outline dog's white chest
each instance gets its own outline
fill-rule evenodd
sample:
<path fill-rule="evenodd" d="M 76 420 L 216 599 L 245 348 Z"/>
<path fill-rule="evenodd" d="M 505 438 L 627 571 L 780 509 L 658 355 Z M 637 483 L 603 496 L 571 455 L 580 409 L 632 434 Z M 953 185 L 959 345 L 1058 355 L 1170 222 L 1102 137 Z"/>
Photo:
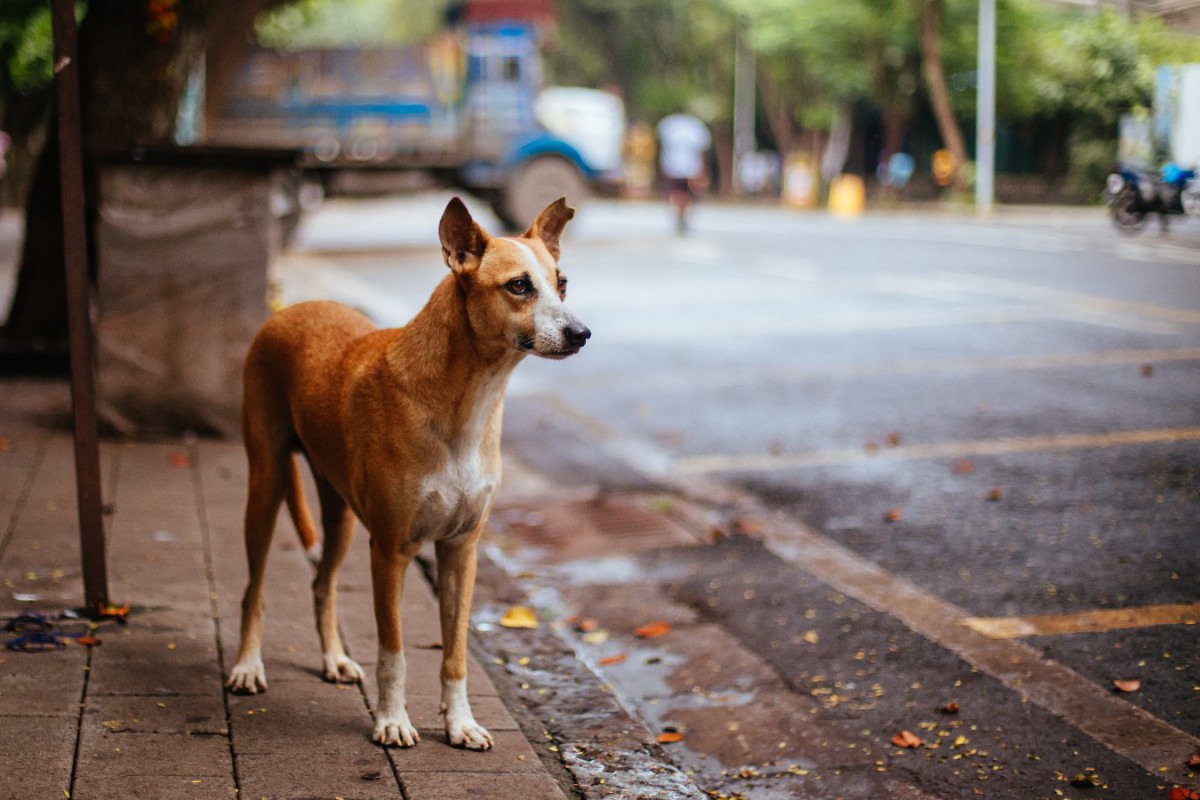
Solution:
<path fill-rule="evenodd" d="M 452 539 L 468 534 L 478 526 L 497 488 L 498 476 L 490 473 L 483 468 L 478 452 L 451 458 L 442 469 L 426 477 L 421 486 L 420 500 L 413 532 L 416 539 Z"/>

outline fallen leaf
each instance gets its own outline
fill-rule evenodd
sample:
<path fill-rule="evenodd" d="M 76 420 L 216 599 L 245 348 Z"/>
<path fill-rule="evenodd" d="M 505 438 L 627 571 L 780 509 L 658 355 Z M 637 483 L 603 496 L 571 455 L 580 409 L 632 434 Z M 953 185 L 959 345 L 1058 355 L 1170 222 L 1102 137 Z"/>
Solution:
<path fill-rule="evenodd" d="M 1103 782 L 1096 773 L 1080 773 L 1072 777 L 1069 781 L 1071 785 L 1082 788 L 1097 787 L 1101 786 Z"/>
<path fill-rule="evenodd" d="M 1002 500 L 1004 495 L 1003 490 L 998 487 L 993 487 L 985 494 L 985 499 L 990 502 L 998 502 Z"/>
<path fill-rule="evenodd" d="M 1175 786 L 1169 791 L 1168 800 L 1200 800 L 1200 793 L 1181 786 Z"/>
<path fill-rule="evenodd" d="M 901 434 L 897 432 L 889 432 L 886 437 L 885 440 L 886 445 L 890 447 L 897 447 L 901 444 L 902 440 Z"/>
<path fill-rule="evenodd" d="M 683 733 L 676 731 L 667 731 L 657 734 L 655 737 L 656 742 L 663 744 L 674 743 L 681 741 L 685 738 Z"/>
<path fill-rule="evenodd" d="M 535 629 L 538 627 L 538 622 L 535 612 L 530 608 L 523 606 L 514 606 L 509 608 L 501 618 L 500 621 L 501 626 L 508 628 Z"/>
<path fill-rule="evenodd" d="M 1145 363 L 1141 365 L 1140 371 L 1141 375 L 1148 378 L 1153 376 L 1154 368 L 1152 364 L 1148 363 Z"/>
<path fill-rule="evenodd" d="M 1190 756 L 1186 762 L 1186 766 L 1194 768 L 1196 767 L 1200 767 L 1200 750 L 1198 750 Z"/>
<path fill-rule="evenodd" d="M 655 621 L 638 627 L 633 632 L 636 637 L 641 638 L 655 638 L 665 635 L 671 631 L 671 626 L 668 622 L 662 621 Z"/>
<path fill-rule="evenodd" d="M 586 618 L 577 620 L 573 625 L 578 632 L 585 633 L 599 629 L 599 623 L 594 619 Z"/>
<path fill-rule="evenodd" d="M 864 443 L 864 450 L 869 453 L 873 453 L 877 452 L 880 448 L 879 444 L 872 440 Z"/>
<path fill-rule="evenodd" d="M 124 625 L 130 612 L 130 606 L 126 604 L 118 606 L 110 603 L 102 607 L 99 613 L 99 617 L 103 619 L 114 619 Z"/>
<path fill-rule="evenodd" d="M 960 711 L 960 706 L 958 702 L 951 701 L 938 709 L 943 713 L 948 714 L 956 714 Z"/>
<path fill-rule="evenodd" d="M 898 507 L 888 510 L 883 516 L 883 520 L 886 522 L 900 522 L 903 518 L 903 510 Z"/>
<path fill-rule="evenodd" d="M 609 637 L 608 631 L 603 630 L 594 630 L 584 634 L 580 637 L 583 642 L 594 645 L 603 644 Z"/>
<path fill-rule="evenodd" d="M 4 437 L 0 437 L 0 453 L 5 453 L 10 452 L 12 448 L 10 440 Z"/>
<path fill-rule="evenodd" d="M 1141 681 L 1137 679 L 1116 679 L 1112 681 L 1114 686 L 1118 691 L 1125 693 L 1131 693 L 1139 691 L 1141 687 Z"/>
<path fill-rule="evenodd" d="M 960 460 L 953 465 L 953 472 L 956 474 L 969 474 L 973 473 L 975 468 L 973 462 L 969 460 Z"/>
<path fill-rule="evenodd" d="M 92 636 L 80 636 L 76 638 L 76 642 L 81 645 L 86 646 L 96 646 L 102 643 L 99 638 Z"/>
<path fill-rule="evenodd" d="M 628 656 L 624 653 L 620 653 L 602 658 L 598 662 L 600 666 L 609 666 L 619 664 L 625 662 Z"/>
<path fill-rule="evenodd" d="M 902 730 L 891 739 L 891 743 L 899 748 L 913 749 L 921 746 L 922 740 L 910 731 L 906 730 Z"/>
<path fill-rule="evenodd" d="M 191 466 L 191 458 L 185 453 L 172 453 L 169 457 L 169 462 L 173 468 L 185 468 Z"/>

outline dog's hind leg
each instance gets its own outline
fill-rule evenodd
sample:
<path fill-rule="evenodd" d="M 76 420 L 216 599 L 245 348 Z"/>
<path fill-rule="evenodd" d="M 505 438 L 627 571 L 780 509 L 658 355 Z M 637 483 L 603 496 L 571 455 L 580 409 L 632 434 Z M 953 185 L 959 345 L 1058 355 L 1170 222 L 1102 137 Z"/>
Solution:
<path fill-rule="evenodd" d="M 345 501 L 327 480 L 316 476 L 325 541 L 313 586 L 314 603 L 317 629 L 321 640 L 324 678 L 332 682 L 361 682 L 364 676 L 361 666 L 347 656 L 338 630 L 336 576 L 352 540 L 355 518 Z"/>
<path fill-rule="evenodd" d="M 260 419 L 251 419 L 251 413 L 247 411 L 244 431 L 249 467 L 248 493 L 245 514 L 245 543 L 250 577 L 242 601 L 241 632 L 238 655 L 226 684 L 235 693 L 254 694 L 267 689 L 267 683 L 261 653 L 264 608 L 263 583 L 266 564 L 277 515 L 285 494 L 287 463 L 291 458 L 286 435 L 278 429 L 280 424 L 264 414 Z"/>

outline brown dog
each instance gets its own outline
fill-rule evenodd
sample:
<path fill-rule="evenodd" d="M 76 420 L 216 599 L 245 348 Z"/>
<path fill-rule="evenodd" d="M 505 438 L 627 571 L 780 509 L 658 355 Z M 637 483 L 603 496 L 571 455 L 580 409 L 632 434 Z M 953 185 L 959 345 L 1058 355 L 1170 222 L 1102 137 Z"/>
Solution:
<path fill-rule="evenodd" d="M 446 207 L 439 229 L 444 260 L 451 272 L 436 288 L 424 309 L 403 328 L 378 330 L 361 314 L 332 302 L 310 302 L 290 307 L 268 320 L 250 347 L 245 367 L 244 434 L 249 463 L 249 484 L 244 526 L 250 577 L 243 601 L 240 651 L 227 683 L 232 691 L 252 694 L 267 689 L 261 653 L 264 568 L 278 509 L 285 498 L 307 550 L 315 551 L 315 534 L 304 500 L 294 452 L 307 456 L 318 488 L 325 539 L 313 588 L 326 680 L 361 681 L 363 670 L 345 654 L 336 620 L 336 573 L 349 545 L 356 516 L 370 533 L 370 561 L 379 645 L 374 740 L 385 745 L 413 746 L 419 739 L 406 711 L 400 605 L 407 566 L 424 542 L 434 542 L 443 646 L 441 706 L 450 743 L 473 749 L 490 749 L 493 737 L 472 717 L 465 681 L 468 620 L 476 568 L 476 547 L 501 475 L 500 441 L 503 395 L 511 372 L 526 354 L 558 359 L 577 353 L 591 333 L 564 305 L 566 279 L 557 266 L 561 231 L 574 214 L 562 198 L 546 208 L 523 237 L 491 238 L 472 218 L 458 197 Z"/>

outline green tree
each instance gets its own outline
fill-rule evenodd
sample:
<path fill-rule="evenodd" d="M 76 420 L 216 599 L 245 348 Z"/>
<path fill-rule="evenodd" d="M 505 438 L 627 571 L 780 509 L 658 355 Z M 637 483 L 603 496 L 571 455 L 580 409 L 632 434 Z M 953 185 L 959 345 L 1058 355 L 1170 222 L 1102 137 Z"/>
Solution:
<path fill-rule="evenodd" d="M 1156 69 L 1163 65 L 1200 61 L 1200 40 L 1170 31 L 1158 17 L 1140 16 L 1130 20 L 1109 9 L 1095 14 L 1051 14 L 1040 59 L 1027 69 L 1028 96 L 1022 99 L 1025 107 L 1042 116 L 1059 116 L 1067 120 L 1071 155 L 1070 178 L 1079 189 L 1093 195 L 1116 160 L 1118 120 L 1123 113 L 1152 105 Z"/>
<path fill-rule="evenodd" d="M 193 0 L 153 3 L 124 0 L 90 0 L 79 31 L 80 98 L 85 150 L 89 153 L 171 141 L 176 116 L 190 70 L 212 41 L 243 41 L 256 15 L 281 0 Z M 66 331 L 63 269 L 61 203 L 59 198 L 57 147 L 43 147 L 26 204 L 24 242 L 15 294 L 2 336 L 17 341 L 61 341 Z M 53 119 L 45 141 L 55 142 Z"/>
<path fill-rule="evenodd" d="M 296 0 L 264 13 L 255 24 L 255 37 L 265 46 L 296 49 L 358 45 L 399 45 L 423 41 L 442 28 L 447 0 L 428 0 L 424 2 L 409 0 Z"/>
<path fill-rule="evenodd" d="M 733 61 L 737 18 L 722 0 L 562 0 L 558 4 L 560 19 L 557 36 L 547 49 L 546 60 L 550 81 L 567 85 L 579 85 L 615 89 L 624 97 L 629 118 L 653 123 L 671 113 L 686 109 L 704 120 L 712 130 L 723 190 L 728 189 L 732 168 L 732 91 Z"/>

